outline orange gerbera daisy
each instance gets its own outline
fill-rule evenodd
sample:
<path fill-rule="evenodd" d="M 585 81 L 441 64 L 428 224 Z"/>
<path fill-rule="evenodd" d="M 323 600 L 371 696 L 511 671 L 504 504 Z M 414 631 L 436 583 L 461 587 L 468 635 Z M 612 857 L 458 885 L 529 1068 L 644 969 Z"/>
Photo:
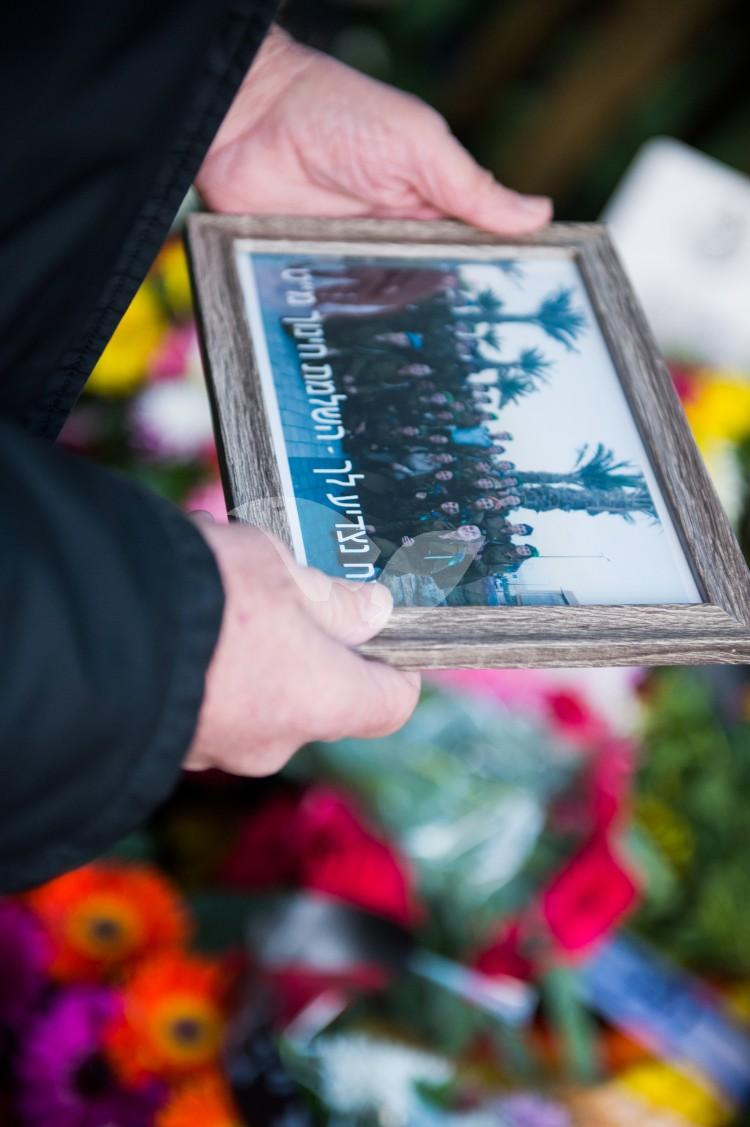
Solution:
<path fill-rule="evenodd" d="M 237 1127 L 243 1127 L 243 1123 L 236 1108 L 227 1084 L 223 1076 L 217 1073 L 211 1073 L 193 1082 L 189 1082 L 184 1086 L 179 1088 L 155 1119 L 155 1127 Z"/>
<path fill-rule="evenodd" d="M 157 954 L 138 965 L 122 989 L 122 1011 L 105 1033 L 105 1047 L 112 1065 L 125 1084 L 135 1084 L 149 1077 L 177 1080 L 217 1066 L 224 1030 L 225 973 L 220 964 L 174 951 Z"/>
<path fill-rule="evenodd" d="M 148 952 L 185 943 L 189 929 L 188 916 L 176 892 L 165 878 L 149 866 L 111 862 L 91 864 L 60 877 L 27 894 L 25 901 L 41 922 L 52 940 L 54 954 L 51 972 L 58 980 L 95 981 L 112 978 Z"/>

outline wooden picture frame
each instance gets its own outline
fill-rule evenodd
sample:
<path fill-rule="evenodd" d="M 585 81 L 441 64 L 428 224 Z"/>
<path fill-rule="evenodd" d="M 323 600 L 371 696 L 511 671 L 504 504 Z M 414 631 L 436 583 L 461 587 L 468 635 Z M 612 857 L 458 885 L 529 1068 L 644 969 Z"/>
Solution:
<path fill-rule="evenodd" d="M 594 605 L 397 606 L 385 630 L 361 651 L 398 666 L 415 668 L 733 663 L 750 661 L 750 586 L 748 569 L 695 446 L 671 380 L 603 226 L 556 224 L 532 237 L 501 239 L 453 222 L 260 218 L 198 214 L 188 220 L 188 246 L 203 352 L 228 509 L 234 517 L 260 525 L 291 545 L 293 540 L 284 481 L 258 367 L 257 342 L 251 334 L 243 286 L 238 273 L 238 247 L 251 247 L 252 253 L 390 257 L 409 256 L 492 262 L 513 256 L 524 263 L 565 258 L 578 271 L 673 528 L 698 592 L 697 601 Z"/>

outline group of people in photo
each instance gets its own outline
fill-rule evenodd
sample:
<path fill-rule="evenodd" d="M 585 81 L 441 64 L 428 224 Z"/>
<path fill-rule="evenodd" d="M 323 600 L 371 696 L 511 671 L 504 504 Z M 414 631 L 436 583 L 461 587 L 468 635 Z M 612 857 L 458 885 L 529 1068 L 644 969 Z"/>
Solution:
<path fill-rule="evenodd" d="M 513 511 L 521 506 L 518 476 L 512 454 L 512 434 L 502 429 L 497 396 L 475 376 L 482 362 L 474 342 L 457 334 L 448 307 L 449 287 L 430 296 L 431 313 L 442 294 L 445 305 L 441 332 L 419 330 L 420 304 L 361 317 L 331 316 L 326 323 L 327 344 L 338 387 L 347 396 L 341 406 L 345 454 L 364 476 L 357 487 L 369 537 L 378 550 L 377 568 L 387 575 L 410 574 L 429 576 L 445 591 L 446 601 L 464 601 L 458 587 L 515 570 L 527 559 L 537 554 L 531 525 L 514 519 Z"/>
<path fill-rule="evenodd" d="M 324 327 L 326 355 L 339 393 L 343 452 L 363 477 L 356 483 L 367 534 L 377 550 L 376 570 L 406 602 L 424 599 L 458 605 L 510 600 L 524 583 L 516 575 L 526 561 L 541 554 L 535 538 L 545 514 L 553 511 L 616 516 L 631 523 L 639 516 L 658 524 L 658 513 L 641 469 L 600 440 L 571 449 L 571 466 L 554 469 L 525 469 L 513 457 L 513 436 L 506 427 L 507 409 L 541 393 L 556 374 L 559 354 L 574 351 L 589 325 L 574 286 L 557 287 L 509 307 L 502 293 L 507 286 L 524 295 L 523 267 L 511 260 L 491 263 L 497 280 L 477 285 L 463 263 L 331 259 L 302 264 L 313 279 L 317 315 Z M 522 334 L 508 332 L 511 325 L 524 327 Z M 532 524 L 519 517 L 531 512 Z"/>

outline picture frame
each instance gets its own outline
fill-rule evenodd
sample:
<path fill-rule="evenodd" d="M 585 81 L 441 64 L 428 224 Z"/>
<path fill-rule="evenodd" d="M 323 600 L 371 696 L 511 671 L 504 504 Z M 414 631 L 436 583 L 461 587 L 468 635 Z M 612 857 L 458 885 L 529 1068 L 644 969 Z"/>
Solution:
<path fill-rule="evenodd" d="M 439 291 L 440 302 L 450 303 L 452 340 L 463 334 L 474 357 L 504 348 L 476 342 L 479 280 L 489 269 L 512 273 L 509 263 L 520 263 L 532 289 L 558 274 L 578 279 L 574 302 L 586 307 L 589 339 L 603 342 L 614 376 L 604 373 L 602 344 L 575 349 L 564 324 L 542 326 L 555 347 L 556 364 L 569 373 L 566 393 L 576 404 L 572 423 L 546 391 L 548 416 L 537 414 L 532 438 L 542 452 L 554 436 L 568 435 L 573 444 L 582 420 L 589 426 L 576 472 L 589 474 L 584 488 L 573 471 L 545 484 L 551 473 L 512 470 L 516 484 L 493 493 L 492 506 L 507 501 L 539 512 L 543 535 L 567 522 L 567 528 L 593 528 L 594 546 L 599 546 L 604 529 L 619 544 L 617 560 L 600 551 L 601 566 L 581 561 L 594 559 L 597 553 L 570 554 L 559 571 L 591 577 L 582 581 L 583 601 L 546 579 L 563 554 L 535 551 L 538 558 L 489 574 L 480 566 L 488 544 L 497 545 L 480 523 L 481 552 L 467 565 L 483 572 L 471 589 L 467 581 L 454 594 L 442 585 L 444 570 L 417 578 L 433 598 L 459 598 L 466 590 L 499 592 L 497 605 L 397 605 L 386 628 L 360 652 L 406 669 L 739 663 L 750 660 L 750 573 L 694 442 L 665 364 L 602 224 L 554 224 L 531 237 L 498 238 L 455 222 L 191 215 L 186 237 L 199 329 L 222 476 L 230 516 L 266 528 L 299 554 L 302 500 L 295 492 L 285 452 L 299 439 L 277 414 L 287 410 L 285 386 L 269 393 L 269 380 L 274 378 L 268 343 L 278 319 L 289 335 L 306 325 L 316 328 L 305 302 L 310 299 L 337 344 L 309 338 L 298 362 L 347 356 L 347 409 L 354 412 L 349 429 L 334 423 L 335 410 L 317 416 L 324 440 L 346 430 L 340 450 L 360 447 L 365 433 L 367 457 L 391 457 L 388 430 L 396 416 L 377 422 L 383 386 L 350 342 L 365 332 L 362 319 L 379 317 L 376 349 L 390 351 L 429 335 L 404 332 L 405 310 L 425 321 L 425 293 L 441 270 L 451 280 Z M 589 400 L 605 393 L 610 404 L 607 426 L 646 457 L 617 461 L 617 452 L 597 440 L 598 417 Z M 404 541 L 377 576 L 399 593 L 416 588 L 403 565 L 389 573 L 390 561 L 415 550 Z M 283 316 L 268 280 L 276 266 L 295 272 L 286 295 L 297 293 Z M 489 373 L 471 371 L 468 382 L 494 378 L 497 383 L 474 394 L 472 401 L 510 394 L 490 362 Z M 360 540 L 377 540 L 364 508 L 355 517 Z M 376 406 L 349 408 L 349 391 L 369 395 Z M 382 296 L 386 267 L 395 279 L 393 305 Z M 589 478 L 601 469 L 609 493 L 591 492 Z M 510 336 L 509 323 L 531 318 L 501 311 L 501 327 Z M 429 364 L 404 364 L 398 371 L 422 377 Z M 436 426 L 408 427 L 427 445 Z M 466 436 L 468 428 L 450 424 L 450 443 Z M 638 510 L 623 512 L 609 498 L 617 494 Z M 596 601 L 612 574 L 614 597 Z M 407 441 L 407 475 L 419 455 Z M 520 583 L 518 574 L 542 575 L 543 583 Z M 515 560 L 520 546 L 512 539 L 502 540 Z M 256 283 L 259 276 L 271 296 L 263 299 Z M 514 402 L 515 415 L 523 420 L 527 407 Z M 488 527 L 494 513 L 477 515 Z M 480 505 L 474 493 L 465 504 Z"/>

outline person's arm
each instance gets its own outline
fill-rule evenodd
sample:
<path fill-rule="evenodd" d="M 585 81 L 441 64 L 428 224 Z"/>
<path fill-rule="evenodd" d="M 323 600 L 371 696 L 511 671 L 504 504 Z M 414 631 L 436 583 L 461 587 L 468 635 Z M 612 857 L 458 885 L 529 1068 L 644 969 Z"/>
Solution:
<path fill-rule="evenodd" d="M 214 525 L 199 527 L 158 496 L 0 423 L 0 478 L 4 486 L 0 520 L 0 836 L 0 888 L 6 891 L 31 885 L 92 859 L 137 825 L 169 793 L 182 765 L 196 770 L 211 766 L 251 776 L 277 770 L 306 740 L 383 734 L 401 725 L 415 705 L 419 679 L 356 656 L 351 647 L 370 638 L 386 623 L 391 599 L 382 587 L 346 584 L 297 566 L 281 546 L 255 529 Z"/>
<path fill-rule="evenodd" d="M 250 775 L 276 769 L 306 739 L 384 733 L 403 723 L 416 702 L 419 679 L 358 657 L 351 647 L 377 633 L 389 613 L 389 597 L 379 586 L 353 588 L 296 565 L 262 533 L 234 526 L 197 530 L 177 510 L 133 485 L 42 445 L 14 426 L 52 438 L 144 274 L 202 157 L 219 129 L 198 179 L 211 206 L 347 214 L 467 214 L 459 200 L 470 187 L 476 221 L 504 230 L 527 230 L 548 218 L 548 206 L 523 203 L 488 180 L 426 107 L 274 35 L 255 71 L 242 78 L 274 5 L 264 0 L 209 4 L 203 0 L 112 0 L 102 21 L 99 5 L 59 1 L 40 19 L 32 6 L 12 6 L 1 44 L 12 62 L 0 69 L 0 123 L 5 147 L 0 216 L 0 420 L 0 470 L 5 504 L 0 517 L 0 650 L 5 678 L 0 692 L 0 881 L 8 889 L 32 884 L 89 859 L 135 825 L 170 790 L 182 762 L 194 769 L 215 765 Z M 347 139 L 349 160 L 293 165 L 300 117 L 318 143 Z M 380 138 L 400 161 L 406 195 L 370 177 Z M 334 169 L 358 183 L 319 181 Z M 241 81 L 239 93 L 219 130 L 227 105 Z"/>
<path fill-rule="evenodd" d="M 171 505 L 108 472 L 92 467 L 0 422 L 0 479 L 4 487 L 0 512 L 0 790 L 0 889 L 24 888 L 91 859 L 129 831 L 161 801 L 174 783 L 194 730 L 203 694 L 203 683 L 222 620 L 224 598 L 214 557 L 198 530 Z"/>

